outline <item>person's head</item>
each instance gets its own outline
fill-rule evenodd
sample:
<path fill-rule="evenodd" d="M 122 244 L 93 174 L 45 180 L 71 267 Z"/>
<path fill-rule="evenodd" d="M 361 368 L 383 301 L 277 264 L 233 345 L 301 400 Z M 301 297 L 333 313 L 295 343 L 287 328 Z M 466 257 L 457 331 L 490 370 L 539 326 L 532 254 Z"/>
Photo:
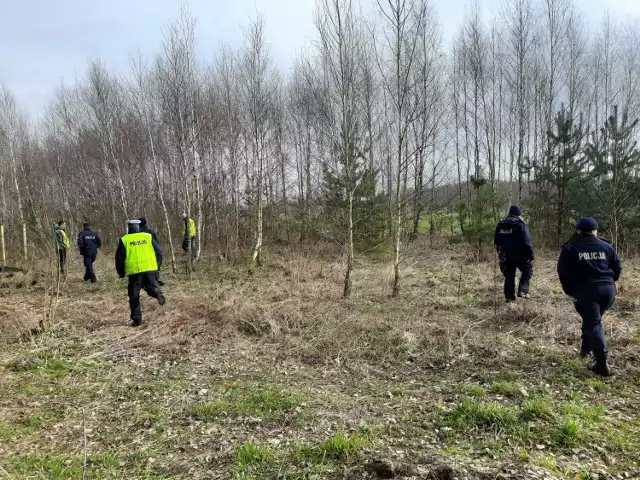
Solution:
<path fill-rule="evenodd" d="M 66 222 L 64 220 L 60 220 L 58 223 L 58 227 L 61 229 L 67 228 L 66 227 Z"/>
<path fill-rule="evenodd" d="M 146 216 L 145 218 L 144 216 L 139 218 L 140 224 L 141 226 L 145 226 L 147 225 L 147 221 Z"/>
<path fill-rule="evenodd" d="M 594 218 L 590 217 L 582 217 L 576 224 L 576 229 L 578 232 L 583 234 L 597 236 L 599 226 L 597 222 Z"/>
<path fill-rule="evenodd" d="M 129 220 L 127 224 L 128 228 L 128 233 L 138 233 L 140 230 L 140 220 Z"/>
<path fill-rule="evenodd" d="M 516 205 L 511 205 L 513 206 L 510 206 L 508 214 L 514 216 L 520 217 L 522 214 L 522 210 L 520 206 Z"/>
<path fill-rule="evenodd" d="M 91 225 L 90 224 L 85 222 L 83 225 L 83 229 L 90 229 L 91 227 Z"/>

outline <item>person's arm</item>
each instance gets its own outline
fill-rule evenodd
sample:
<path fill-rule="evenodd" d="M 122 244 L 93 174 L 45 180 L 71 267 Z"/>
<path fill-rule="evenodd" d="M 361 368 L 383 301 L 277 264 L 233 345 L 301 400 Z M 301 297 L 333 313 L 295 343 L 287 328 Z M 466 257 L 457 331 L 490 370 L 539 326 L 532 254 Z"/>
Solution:
<path fill-rule="evenodd" d="M 161 248 L 157 241 L 152 237 L 152 242 L 153 248 L 155 253 L 158 266 L 159 268 L 162 264 L 163 258 L 163 253 Z"/>
<path fill-rule="evenodd" d="M 64 242 L 61 230 L 60 229 L 56 229 L 55 232 L 56 232 L 56 236 L 57 246 L 60 247 L 64 247 Z"/>
<path fill-rule="evenodd" d="M 120 278 L 125 278 L 125 269 L 126 251 L 122 240 L 120 240 L 116 251 L 115 258 L 115 267 L 118 274 Z"/>
<path fill-rule="evenodd" d="M 563 246 L 557 264 L 557 271 L 564 293 L 569 296 L 574 296 L 574 275 L 573 256 L 570 250 L 567 246 Z"/>
<path fill-rule="evenodd" d="M 526 224 L 522 223 L 522 240 L 526 250 L 528 259 L 531 263 L 535 260 L 535 256 L 531 238 L 528 228 Z"/>
<path fill-rule="evenodd" d="M 97 249 L 101 248 L 102 244 L 101 243 L 101 239 L 98 233 L 99 232 L 95 232 L 95 237 L 96 247 Z"/>
<path fill-rule="evenodd" d="M 494 235 L 494 246 L 496 250 L 496 251 L 500 252 L 499 235 L 500 225 L 499 223 L 496 227 Z"/>
<path fill-rule="evenodd" d="M 83 254 L 85 246 L 84 237 L 83 232 L 82 231 L 78 233 L 77 240 L 77 245 L 81 254 Z"/>
<path fill-rule="evenodd" d="M 614 273 L 614 281 L 617 282 L 621 276 L 622 270 L 622 265 L 620 260 L 614 248 L 612 246 L 611 249 L 610 262 L 610 266 Z"/>

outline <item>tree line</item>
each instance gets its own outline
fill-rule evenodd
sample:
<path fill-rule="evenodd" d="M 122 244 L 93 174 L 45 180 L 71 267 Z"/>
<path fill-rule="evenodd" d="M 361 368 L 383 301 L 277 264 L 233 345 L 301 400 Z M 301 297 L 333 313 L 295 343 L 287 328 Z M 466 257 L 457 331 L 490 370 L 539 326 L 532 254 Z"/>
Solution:
<path fill-rule="evenodd" d="M 640 35 L 636 19 L 618 23 L 605 13 L 598 29 L 591 29 L 573 0 L 505 0 L 495 18 L 485 22 L 479 6 L 471 8 L 448 49 L 443 40 L 437 12 L 427 0 L 379 0 L 368 13 L 354 0 L 317 0 L 314 16 L 316 34 L 312 43 L 295 59 L 289 72 L 278 69 L 271 57 L 263 18 L 246 27 L 241 48 L 220 47 L 211 63 L 202 62 L 196 53 L 196 21 L 186 9 L 169 25 L 155 58 L 133 55 L 128 72 L 112 72 L 98 59 L 90 59 L 84 80 L 58 88 L 42 119 L 32 123 L 6 87 L 0 91 L 0 223 L 5 225 L 11 245 L 19 245 L 23 224 L 33 245 L 43 244 L 53 222 L 64 218 L 74 229 L 87 220 L 100 229 L 106 242 L 114 244 L 127 218 L 144 215 L 158 228 L 175 262 L 174 242 L 182 235 L 183 215 L 195 218 L 199 232 L 197 249 L 245 258 L 253 266 L 260 266 L 263 249 L 275 242 L 332 241 L 345 257 L 344 296 L 349 296 L 356 253 L 379 248 L 393 251 L 394 293 L 399 292 L 404 244 L 422 232 L 447 233 L 453 240 L 468 241 L 481 250 L 489 245 L 495 224 L 509 203 L 523 203 L 537 243 L 555 247 L 567 237 L 576 218 L 586 213 L 597 216 L 610 238 L 626 252 L 634 249 L 640 227 L 637 136 L 637 118 L 640 114 Z"/>

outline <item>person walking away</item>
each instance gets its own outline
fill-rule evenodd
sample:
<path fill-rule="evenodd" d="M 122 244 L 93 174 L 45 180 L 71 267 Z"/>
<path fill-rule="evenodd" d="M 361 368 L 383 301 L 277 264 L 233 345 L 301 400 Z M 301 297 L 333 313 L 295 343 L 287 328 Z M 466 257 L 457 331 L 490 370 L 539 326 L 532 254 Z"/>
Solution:
<path fill-rule="evenodd" d="M 98 251 L 101 247 L 101 240 L 98 232 L 94 231 L 89 223 L 83 223 L 83 230 L 79 232 L 77 239 L 77 245 L 83 258 L 83 263 L 85 268 L 84 281 L 89 281 L 92 283 L 96 283 L 97 279 L 94 270 L 93 265 L 96 260 Z"/>
<path fill-rule="evenodd" d="M 184 233 L 182 247 L 185 252 L 191 251 L 192 258 L 196 258 L 196 250 L 195 246 L 197 234 L 197 230 L 195 221 L 191 218 L 188 215 L 184 214 Z"/>
<path fill-rule="evenodd" d="M 60 220 L 55 228 L 56 240 L 57 251 L 58 255 L 58 264 L 59 270 L 62 275 L 66 274 L 66 267 L 67 253 L 70 247 L 70 243 L 67 235 L 65 230 L 66 228 L 66 223 L 64 220 Z"/>
<path fill-rule="evenodd" d="M 138 326 L 142 324 L 142 316 L 140 304 L 140 290 L 144 289 L 148 295 L 158 300 L 159 305 L 165 305 L 166 301 L 165 296 L 155 280 L 158 266 L 162 259 L 162 251 L 157 243 L 149 233 L 140 232 L 140 220 L 129 220 L 128 225 L 128 233 L 122 237 L 118 245 L 115 258 L 115 268 L 121 279 L 128 275 L 128 292 L 131 314 L 132 326 Z"/>
<path fill-rule="evenodd" d="M 148 223 L 146 217 L 140 217 L 140 232 L 147 233 L 151 235 L 153 240 L 159 245 L 160 245 L 156 231 L 148 226 Z M 158 263 L 158 271 L 156 276 L 156 280 L 159 286 L 164 286 L 164 282 L 160 280 L 160 272 L 162 260 L 161 262 L 161 258 Z"/>
<path fill-rule="evenodd" d="M 585 358 L 592 354 L 594 359 L 587 368 L 600 376 L 609 376 L 611 372 L 607 361 L 608 351 L 602 325 L 602 316 L 612 305 L 615 299 L 615 283 L 619 280 L 622 270 L 621 261 L 612 245 L 598 238 L 598 222 L 590 217 L 583 217 L 576 223 L 576 232 L 569 241 L 562 246 L 557 266 L 557 271 L 564 293 L 573 298 L 575 308 L 582 319 L 582 330 L 580 356 Z"/>
<path fill-rule="evenodd" d="M 508 215 L 498 223 L 494 236 L 494 244 L 499 256 L 500 269 L 504 276 L 504 292 L 505 298 L 508 303 L 516 300 L 516 292 L 515 288 L 516 270 L 521 272 L 517 293 L 518 297 L 528 297 L 531 279 L 533 275 L 533 267 L 535 256 L 528 227 L 521 217 L 522 213 L 521 207 L 513 204 L 508 211 Z"/>

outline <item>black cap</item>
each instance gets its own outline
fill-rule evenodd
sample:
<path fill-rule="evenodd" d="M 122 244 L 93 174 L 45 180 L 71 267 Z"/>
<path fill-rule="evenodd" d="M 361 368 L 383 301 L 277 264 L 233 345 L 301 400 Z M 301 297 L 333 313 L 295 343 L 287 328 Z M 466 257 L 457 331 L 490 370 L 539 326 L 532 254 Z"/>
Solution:
<path fill-rule="evenodd" d="M 147 222 L 147 221 L 146 217 L 142 216 L 144 217 L 140 217 L 139 220 L 141 224 L 146 224 Z"/>
<path fill-rule="evenodd" d="M 590 217 L 583 217 L 577 222 L 576 226 L 576 230 L 584 231 L 588 231 L 597 230 L 599 226 L 597 222 L 594 218 Z"/>
<path fill-rule="evenodd" d="M 522 210 L 520 206 L 516 205 L 512 205 L 509 209 L 509 215 L 520 216 L 522 215 Z"/>

